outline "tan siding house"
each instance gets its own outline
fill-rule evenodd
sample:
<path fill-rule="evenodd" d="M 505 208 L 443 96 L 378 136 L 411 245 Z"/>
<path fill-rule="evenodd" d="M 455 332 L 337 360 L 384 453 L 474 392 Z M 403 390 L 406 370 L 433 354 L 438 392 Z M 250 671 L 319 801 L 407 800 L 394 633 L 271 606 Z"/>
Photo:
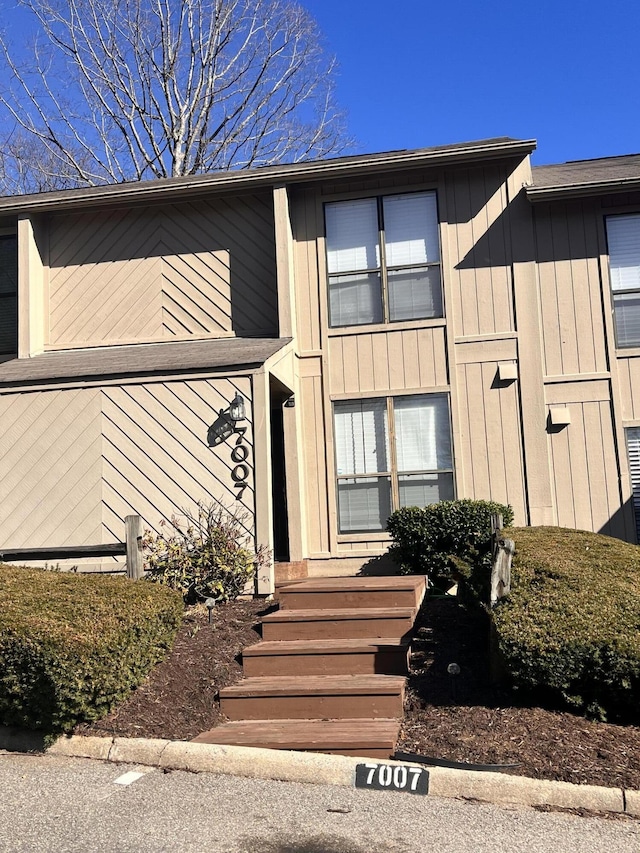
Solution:
<path fill-rule="evenodd" d="M 518 524 L 560 524 L 636 540 L 633 485 L 640 499 L 640 156 L 531 168 L 529 157 L 536 143 L 502 138 L 464 144 L 202 176 L 0 199 L 0 386 L 0 549 L 93 544 L 123 539 L 124 516 L 138 513 L 150 529 L 204 499 L 243 510 L 248 538 L 272 548 L 275 563 L 257 582 L 258 593 L 271 592 L 276 573 L 349 574 L 387 551 L 386 518 L 397 507 L 456 497 L 487 498 L 512 504 Z M 222 435 L 216 432 L 238 395 L 244 400 L 244 417 Z M 87 568 L 113 568 L 113 562 L 93 560 Z"/>

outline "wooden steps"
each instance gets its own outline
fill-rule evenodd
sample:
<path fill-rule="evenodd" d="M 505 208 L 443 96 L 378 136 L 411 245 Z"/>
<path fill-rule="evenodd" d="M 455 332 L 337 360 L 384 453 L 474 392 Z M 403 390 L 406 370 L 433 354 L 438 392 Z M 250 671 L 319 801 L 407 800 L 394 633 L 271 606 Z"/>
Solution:
<path fill-rule="evenodd" d="M 405 682 L 403 677 L 384 675 L 363 676 L 351 675 L 332 676 L 284 676 L 269 678 L 248 678 L 220 692 L 221 711 L 232 720 L 249 719 L 285 719 L 402 718 Z"/>
<path fill-rule="evenodd" d="M 318 578 L 299 580 L 278 587 L 280 610 L 263 618 L 263 640 L 243 651 L 244 680 L 220 691 L 221 711 L 232 721 L 196 737 L 197 742 L 233 744 L 275 748 L 312 750 L 365 757 L 386 758 L 393 754 L 402 716 L 411 629 L 426 588 L 424 576 L 358 578 Z"/>
<path fill-rule="evenodd" d="M 416 576 L 395 576 L 389 577 L 354 578 L 350 577 L 336 578 L 315 578 L 281 587 L 279 591 L 279 602 L 282 609 L 356 608 L 404 607 L 419 608 L 426 589 L 424 579 Z"/>
<path fill-rule="evenodd" d="M 408 638 L 357 638 L 351 639 L 264 641 L 243 649 L 243 669 L 246 677 L 323 675 L 372 675 L 378 673 L 394 675 L 408 675 Z"/>
<path fill-rule="evenodd" d="M 263 639 L 276 641 L 297 640 L 401 637 L 411 630 L 415 617 L 416 610 L 412 607 L 383 608 L 341 608 L 286 610 L 279 610 L 262 618 Z"/>
<path fill-rule="evenodd" d="M 194 742 L 239 745 L 243 746 L 318 752 L 385 759 L 394 752 L 400 722 L 396 719 L 297 720 L 243 720 L 228 723 L 194 738 Z"/>

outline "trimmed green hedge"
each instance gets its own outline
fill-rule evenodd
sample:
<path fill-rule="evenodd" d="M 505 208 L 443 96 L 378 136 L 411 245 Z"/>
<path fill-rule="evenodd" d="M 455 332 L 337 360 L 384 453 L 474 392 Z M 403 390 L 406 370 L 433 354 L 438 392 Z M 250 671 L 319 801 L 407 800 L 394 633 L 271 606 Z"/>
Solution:
<path fill-rule="evenodd" d="M 640 723 L 640 548 L 603 535 L 565 529 L 540 527 L 505 530 L 504 535 L 513 539 L 517 545 L 512 570 L 511 594 L 492 610 L 499 652 L 514 686 L 543 694 L 557 704 L 565 703 L 575 710 L 603 719 Z"/>
<path fill-rule="evenodd" d="M 488 501 L 463 499 L 435 503 L 423 508 L 413 507 L 402 508 L 392 513 L 386 527 L 394 539 L 388 552 L 404 573 L 426 574 L 432 579 L 449 575 L 459 569 L 458 562 L 471 563 L 490 550 L 491 524 L 491 514 L 502 513 L 505 526 L 513 522 L 513 512 L 510 506 Z"/>
<path fill-rule="evenodd" d="M 69 574 L 0 564 L 0 723 L 53 732 L 69 731 L 78 722 L 98 719 L 132 691 L 172 645 L 182 618 L 183 608 L 181 595 L 162 587 L 115 577 Z"/>

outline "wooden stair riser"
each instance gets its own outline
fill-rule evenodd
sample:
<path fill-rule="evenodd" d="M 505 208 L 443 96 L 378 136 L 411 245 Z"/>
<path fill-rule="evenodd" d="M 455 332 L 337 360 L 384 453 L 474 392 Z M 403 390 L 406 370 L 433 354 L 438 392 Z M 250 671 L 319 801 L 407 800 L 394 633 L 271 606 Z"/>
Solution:
<path fill-rule="evenodd" d="M 252 677 L 283 676 L 372 674 L 407 675 L 409 651 L 407 647 L 396 649 L 373 651 L 314 654 L 298 654 L 276 653 L 268 655 L 243 655 L 243 668 L 245 676 Z"/>
<path fill-rule="evenodd" d="M 337 619 L 313 617 L 296 619 L 287 621 L 265 617 L 262 622 L 262 635 L 264 640 L 282 641 L 293 640 L 320 640 L 401 637 L 411 631 L 414 619 L 413 615 L 395 616 L 391 615 L 385 617 L 372 619 L 352 618 L 341 618 Z"/>
<path fill-rule="evenodd" d="M 223 745 L 227 744 L 274 749 L 286 749 L 327 753 L 385 760 L 393 755 L 400 728 L 400 721 L 384 719 L 324 720 L 284 720 L 272 720 L 239 721 L 227 723 L 194 738 L 194 742 Z"/>
<path fill-rule="evenodd" d="M 297 610 L 312 609 L 328 609 L 379 608 L 409 607 L 417 609 L 419 605 L 418 596 L 413 590 L 376 590 L 357 592 L 337 590 L 333 591 L 307 591 L 302 588 L 298 590 L 289 588 L 280 592 L 279 602 L 282 609 L 293 609 Z"/>
<path fill-rule="evenodd" d="M 359 694 L 357 695 L 328 695 L 254 696 L 225 698 L 221 697 L 220 703 L 221 711 L 231 720 L 274 719 L 307 719 L 394 718 L 400 719 L 403 714 L 403 696 L 398 694 L 373 695 Z"/>

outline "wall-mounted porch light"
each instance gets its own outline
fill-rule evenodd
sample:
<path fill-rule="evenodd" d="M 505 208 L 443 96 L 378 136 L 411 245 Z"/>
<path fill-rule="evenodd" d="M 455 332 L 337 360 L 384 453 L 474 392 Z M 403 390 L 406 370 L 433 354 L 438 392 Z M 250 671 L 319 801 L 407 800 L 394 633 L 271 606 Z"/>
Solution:
<path fill-rule="evenodd" d="M 237 392 L 230 405 L 228 414 L 230 419 L 234 422 L 238 422 L 246 419 L 246 412 L 244 398 L 239 394 Z"/>
<path fill-rule="evenodd" d="M 240 394 L 237 393 L 227 409 L 221 409 L 215 422 L 209 427 L 207 437 L 207 442 L 210 447 L 216 446 L 222 443 L 234 433 L 236 424 L 246 419 L 246 409 L 244 399 Z"/>

